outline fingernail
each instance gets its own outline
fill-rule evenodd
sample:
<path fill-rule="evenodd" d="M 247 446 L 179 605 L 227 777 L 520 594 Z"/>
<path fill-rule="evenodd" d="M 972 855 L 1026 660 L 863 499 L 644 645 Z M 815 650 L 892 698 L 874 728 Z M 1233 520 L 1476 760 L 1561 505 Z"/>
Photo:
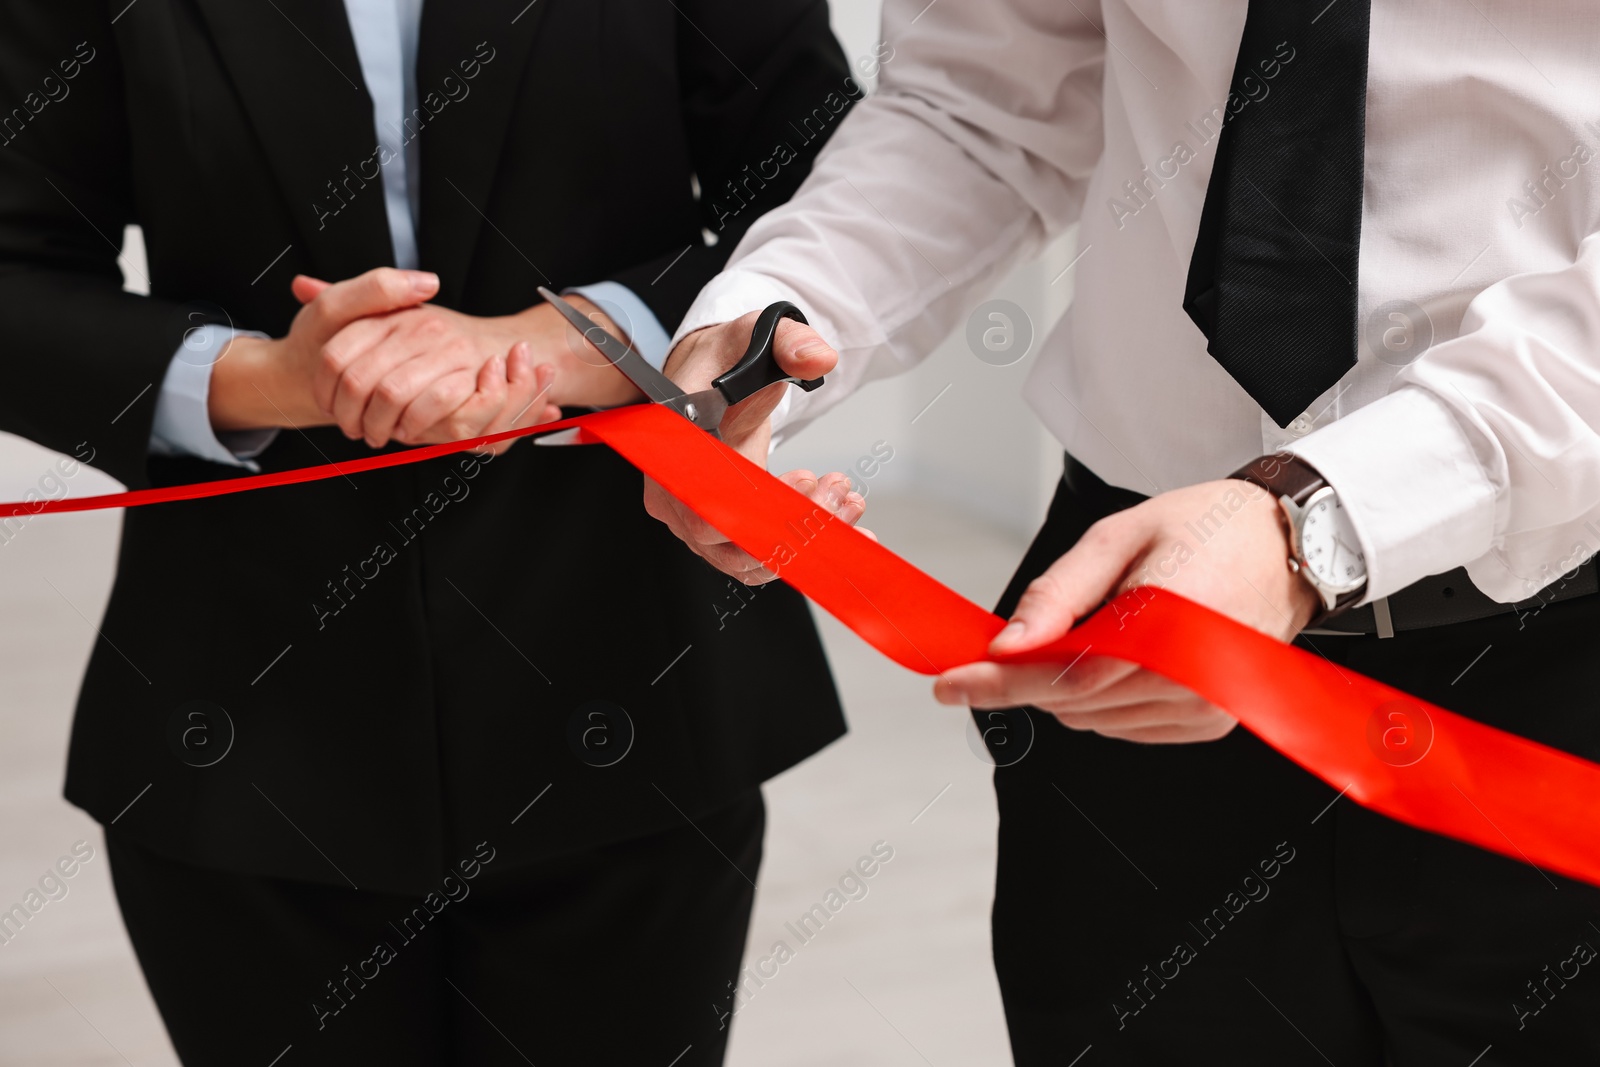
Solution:
<path fill-rule="evenodd" d="M 794 355 L 798 358 L 804 359 L 812 355 L 819 354 L 827 349 L 826 344 L 818 339 L 811 339 L 801 344 L 795 351 Z"/>
<path fill-rule="evenodd" d="M 992 643 L 992 647 L 1019 644 L 1027 630 L 1026 624 L 1021 620 L 1011 620 L 995 638 Z"/>
<path fill-rule="evenodd" d="M 960 686 L 942 679 L 936 687 L 936 698 L 942 703 L 953 705 L 964 705 L 969 703 L 966 692 Z"/>
<path fill-rule="evenodd" d="M 414 291 L 420 295 L 435 291 L 441 282 L 437 274 L 431 272 L 413 271 L 411 277 Z"/>
<path fill-rule="evenodd" d="M 813 479 L 803 479 L 796 483 L 796 489 L 801 493 L 808 496 L 815 492 L 819 483 Z"/>

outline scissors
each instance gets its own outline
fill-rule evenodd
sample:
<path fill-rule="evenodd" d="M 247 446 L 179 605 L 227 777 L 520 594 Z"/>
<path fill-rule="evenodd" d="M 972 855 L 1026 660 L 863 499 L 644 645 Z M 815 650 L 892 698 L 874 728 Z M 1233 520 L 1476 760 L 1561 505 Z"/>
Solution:
<path fill-rule="evenodd" d="M 688 394 L 648 362 L 638 351 L 589 319 L 559 295 L 542 286 L 537 289 L 600 354 L 639 388 L 651 402 L 663 405 L 715 437 L 720 437 L 719 427 L 725 411 L 770 384 L 790 382 L 809 392 L 823 385 L 823 377 L 805 381 L 784 373 L 777 363 L 772 349 L 778 323 L 785 318 L 805 324 L 807 320 L 797 306 L 783 300 L 772 304 L 761 313 L 753 329 L 750 345 L 736 365 L 713 381 L 711 389 Z M 540 443 L 562 444 L 573 443 L 565 432 L 541 438 Z"/>

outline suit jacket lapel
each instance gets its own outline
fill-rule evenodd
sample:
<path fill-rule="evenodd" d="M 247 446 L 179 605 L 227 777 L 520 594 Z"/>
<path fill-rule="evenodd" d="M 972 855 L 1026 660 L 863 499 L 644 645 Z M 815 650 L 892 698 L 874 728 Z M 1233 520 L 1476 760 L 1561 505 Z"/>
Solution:
<path fill-rule="evenodd" d="M 299 234 L 318 273 L 331 280 L 338 280 L 393 260 L 377 157 L 372 102 L 363 83 L 359 60 L 343 4 L 337 0 L 196 0 L 287 200 Z"/>
<path fill-rule="evenodd" d="M 417 63 L 418 107 L 426 121 L 419 134 L 421 151 L 419 248 L 422 266 L 442 275 L 442 303 L 459 305 L 468 268 L 483 225 L 511 117 L 523 87 L 531 46 L 546 11 L 555 0 L 427 0 L 424 8 Z"/>

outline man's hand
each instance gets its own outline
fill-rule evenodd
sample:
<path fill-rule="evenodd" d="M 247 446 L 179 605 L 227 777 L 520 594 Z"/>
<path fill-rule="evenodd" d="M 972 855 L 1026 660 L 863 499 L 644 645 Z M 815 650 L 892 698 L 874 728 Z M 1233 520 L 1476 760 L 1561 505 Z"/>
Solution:
<path fill-rule="evenodd" d="M 690 548 L 722 572 L 753 586 L 777 577 L 652 481 L 646 478 L 644 501 L 647 512 L 667 525 Z M 685 337 L 671 353 L 664 369 L 669 378 L 689 393 L 709 389 L 713 380 L 736 365 L 749 346 L 757 311 L 737 320 L 699 330 Z M 766 466 L 771 443 L 771 414 L 781 400 L 786 383 L 765 388 L 726 411 L 720 427 L 724 441 L 756 464 Z M 779 366 L 789 375 L 808 381 L 830 372 L 839 356 L 811 327 L 785 318 L 778 323 L 772 347 Z M 780 479 L 853 526 L 865 511 L 864 499 L 850 489 L 850 478 L 841 472 L 818 477 L 808 470 L 795 470 Z"/>
<path fill-rule="evenodd" d="M 319 426 L 332 421 L 318 400 L 314 386 L 328 342 L 353 321 L 419 305 L 437 294 L 440 279 L 432 273 L 381 268 L 333 285 L 297 276 L 292 286 L 304 305 L 284 338 L 269 340 L 239 336 L 227 345 L 213 369 L 208 404 L 213 427 L 218 431 Z"/>
<path fill-rule="evenodd" d="M 1141 584 L 1164 587 L 1285 642 L 1293 638 L 1313 615 L 1318 598 L 1307 582 L 1290 570 L 1287 526 L 1278 505 L 1266 491 L 1241 480 L 1224 480 L 1169 492 L 1095 523 L 1076 546 L 1030 584 L 1009 623 L 989 648 L 994 655 L 1024 652 L 1053 642 L 1112 595 Z M 1052 713 L 1066 726 L 1133 741 L 1164 743 L 1210 741 L 1226 735 L 1237 723 L 1229 714 L 1159 675 L 1118 659 L 1088 656 L 1074 663 L 1003 666 L 995 663 L 970 664 L 948 672 L 934 685 L 935 697 L 943 703 L 994 709 L 1030 705 Z"/>

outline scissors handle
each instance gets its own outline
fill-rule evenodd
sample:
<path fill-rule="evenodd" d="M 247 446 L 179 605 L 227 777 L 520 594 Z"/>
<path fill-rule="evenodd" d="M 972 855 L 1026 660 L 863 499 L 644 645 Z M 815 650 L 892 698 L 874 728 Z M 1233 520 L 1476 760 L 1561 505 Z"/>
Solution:
<path fill-rule="evenodd" d="M 821 377 L 806 381 L 784 373 L 774 357 L 773 343 L 779 321 L 786 318 L 806 325 L 807 321 L 799 308 L 785 300 L 770 304 L 761 314 L 754 327 L 749 347 L 736 366 L 717 378 L 712 383 L 730 405 L 737 404 L 766 386 L 780 382 L 790 382 L 809 392 L 821 386 L 825 380 Z"/>

